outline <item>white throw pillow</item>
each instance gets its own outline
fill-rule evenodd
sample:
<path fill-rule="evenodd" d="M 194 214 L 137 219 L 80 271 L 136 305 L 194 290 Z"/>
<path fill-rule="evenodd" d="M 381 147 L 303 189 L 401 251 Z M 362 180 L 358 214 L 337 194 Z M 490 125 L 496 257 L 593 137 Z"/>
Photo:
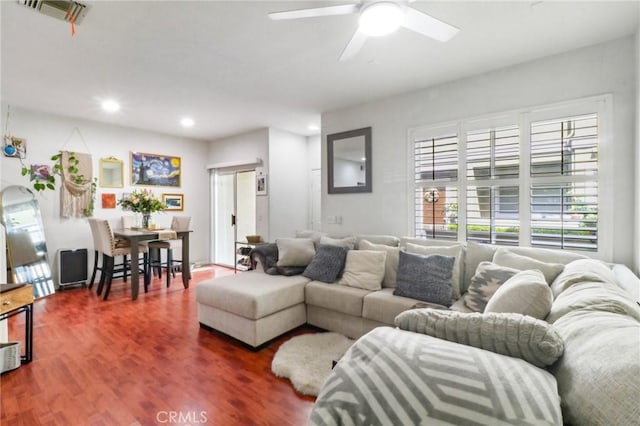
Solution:
<path fill-rule="evenodd" d="M 278 250 L 278 256 L 277 267 L 284 267 L 307 266 L 311 261 L 315 254 L 315 248 L 313 240 L 309 238 L 284 238 L 280 239 L 276 239 L 276 243 Z"/>
<path fill-rule="evenodd" d="M 499 248 L 496 252 L 493 258 L 493 263 L 499 265 L 521 270 L 531 270 L 536 269 L 542 272 L 547 283 L 551 284 L 555 279 L 564 269 L 564 265 L 557 263 L 548 263 L 540 261 L 530 257 L 517 254 L 506 248 Z"/>
<path fill-rule="evenodd" d="M 485 308 L 484 312 L 512 313 L 517 313 L 530 316 L 539 319 L 544 319 L 549 314 L 553 301 L 553 294 L 542 273 L 537 270 L 528 270 L 519 272 L 500 285 L 494 294 L 489 300 Z"/>
<path fill-rule="evenodd" d="M 452 297 L 455 301 L 460 298 L 460 280 L 463 274 L 462 272 L 463 260 L 463 246 L 459 244 L 448 246 L 426 246 L 406 242 L 406 250 L 408 253 L 424 255 L 430 255 L 437 254 L 442 256 L 453 257 L 455 258 L 452 274 L 451 283 L 452 281 Z"/>
<path fill-rule="evenodd" d="M 382 251 L 358 250 L 349 250 L 347 254 L 344 272 L 342 277 L 338 282 L 338 284 L 372 291 L 381 289 L 381 285 L 385 272 L 385 268 L 386 252 Z"/>
<path fill-rule="evenodd" d="M 383 282 L 383 287 L 395 287 L 396 283 L 399 261 L 399 247 L 392 247 L 387 245 L 370 243 L 368 240 L 361 240 L 359 244 L 359 250 L 369 250 L 386 252 L 385 272 Z"/>

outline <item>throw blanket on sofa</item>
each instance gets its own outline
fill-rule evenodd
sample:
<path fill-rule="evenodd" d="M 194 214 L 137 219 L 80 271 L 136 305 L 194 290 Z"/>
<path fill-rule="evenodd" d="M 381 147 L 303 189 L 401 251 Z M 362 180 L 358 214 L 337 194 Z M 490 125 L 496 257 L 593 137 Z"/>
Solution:
<path fill-rule="evenodd" d="M 303 274 L 305 267 L 277 267 L 278 255 L 278 249 L 276 243 L 269 243 L 267 244 L 262 244 L 255 247 L 249 254 L 251 265 L 251 269 L 256 269 L 259 261 L 262 265 L 264 272 L 271 275 L 280 275 L 289 276 Z"/>
<path fill-rule="evenodd" d="M 378 424 L 391 425 L 448 424 L 465 425 L 489 424 L 494 425 L 562 425 L 562 418 L 556 380 L 551 374 L 522 360 L 416 333 L 380 326 L 359 339 L 342 358 L 325 383 L 317 399 L 311 415 L 311 425 L 332 425 L 341 424 L 364 425 Z"/>

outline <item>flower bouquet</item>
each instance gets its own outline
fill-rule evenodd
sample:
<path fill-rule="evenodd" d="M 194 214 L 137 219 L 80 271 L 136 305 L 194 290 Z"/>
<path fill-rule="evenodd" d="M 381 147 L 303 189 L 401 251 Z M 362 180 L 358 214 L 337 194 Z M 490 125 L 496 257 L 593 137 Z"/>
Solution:
<path fill-rule="evenodd" d="M 166 209 L 162 201 L 158 198 L 149 190 L 144 190 L 135 190 L 125 198 L 119 200 L 118 204 L 124 209 L 143 214 L 142 228 L 149 228 L 150 216 L 152 213 Z"/>

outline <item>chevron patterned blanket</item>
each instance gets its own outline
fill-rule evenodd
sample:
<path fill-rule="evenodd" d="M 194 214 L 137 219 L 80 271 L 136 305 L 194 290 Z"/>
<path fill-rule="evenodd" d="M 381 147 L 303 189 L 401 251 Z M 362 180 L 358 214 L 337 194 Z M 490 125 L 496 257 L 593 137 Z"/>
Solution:
<path fill-rule="evenodd" d="M 359 339 L 342 358 L 324 384 L 311 414 L 310 425 L 426 425 L 441 424 L 464 425 L 562 425 L 562 418 L 556 380 L 550 373 L 522 360 L 420 334 L 387 327 L 379 327 Z"/>

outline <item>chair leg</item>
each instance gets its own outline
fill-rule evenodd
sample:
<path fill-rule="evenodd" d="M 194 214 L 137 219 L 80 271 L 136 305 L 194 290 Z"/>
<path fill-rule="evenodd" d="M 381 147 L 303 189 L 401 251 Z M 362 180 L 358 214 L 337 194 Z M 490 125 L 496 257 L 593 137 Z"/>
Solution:
<path fill-rule="evenodd" d="M 97 295 L 101 295 L 102 292 L 105 284 L 106 278 L 105 268 L 106 268 L 108 262 L 107 258 L 110 257 L 103 254 L 102 255 L 102 264 L 100 268 L 99 268 L 101 272 L 100 279 L 97 289 Z"/>
<path fill-rule="evenodd" d="M 98 250 L 94 250 L 94 263 L 92 275 L 89 284 L 88 288 L 91 289 L 93 286 L 97 272 L 98 266 L 98 260 L 99 254 Z"/>
<path fill-rule="evenodd" d="M 150 257 L 149 253 L 143 253 L 143 264 L 144 286 L 144 292 L 146 293 L 148 292 L 148 288 L 151 280 L 150 275 L 151 266 L 150 263 Z"/>
<path fill-rule="evenodd" d="M 107 300 L 111 287 L 113 277 L 114 265 L 114 258 L 110 256 L 106 256 L 108 259 L 107 267 L 105 268 L 106 270 L 106 285 L 105 292 L 103 300 Z"/>
<path fill-rule="evenodd" d="M 128 272 L 127 263 L 128 257 L 127 255 L 123 255 L 123 282 L 127 282 L 127 278 Z M 133 263 L 133 258 L 132 261 Z"/>
<path fill-rule="evenodd" d="M 167 288 L 169 288 L 171 283 L 171 278 L 172 272 L 171 274 L 172 266 L 172 250 L 168 248 L 167 253 L 167 259 L 166 263 L 167 267 L 166 276 L 166 284 Z"/>

